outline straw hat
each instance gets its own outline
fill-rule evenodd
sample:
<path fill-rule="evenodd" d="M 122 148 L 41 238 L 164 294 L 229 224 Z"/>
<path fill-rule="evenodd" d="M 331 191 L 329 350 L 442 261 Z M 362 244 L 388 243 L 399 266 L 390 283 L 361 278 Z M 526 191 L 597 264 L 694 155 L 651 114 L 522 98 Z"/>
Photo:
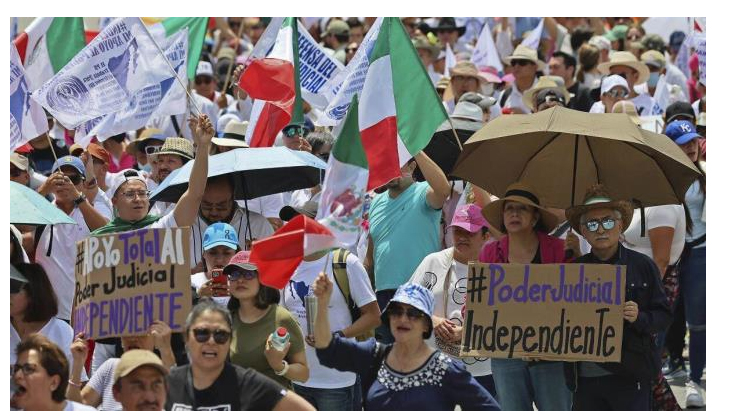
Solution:
<path fill-rule="evenodd" d="M 246 148 L 250 146 L 246 145 L 245 136 L 247 130 L 248 122 L 230 121 L 226 126 L 221 137 L 215 138 L 212 139 L 212 143 L 219 146 L 236 147 Z"/>
<path fill-rule="evenodd" d="M 527 60 L 536 63 L 538 67 L 538 71 L 544 71 L 546 66 L 544 62 L 538 59 L 537 51 L 524 45 L 520 44 L 515 49 L 512 55 L 507 57 L 503 61 L 505 65 L 511 65 L 511 61 L 516 59 L 521 60 Z"/>
<path fill-rule="evenodd" d="M 580 224 L 581 216 L 592 209 L 604 208 L 608 208 L 619 211 L 622 216 L 622 222 L 623 230 L 627 229 L 632 220 L 633 212 L 633 208 L 629 201 L 621 200 L 614 200 L 603 184 L 597 184 L 592 186 L 586 191 L 583 204 L 578 206 L 573 206 L 566 210 L 566 216 L 572 228 L 581 235 Z"/>
<path fill-rule="evenodd" d="M 168 137 L 158 152 L 151 155 L 155 156 L 167 154 L 174 154 L 190 160 L 194 158 L 194 148 L 192 142 L 184 138 L 178 137 Z"/>
<path fill-rule="evenodd" d="M 535 207 L 540 212 L 540 220 L 546 232 L 552 231 L 558 224 L 558 220 L 555 214 L 549 211 L 541 205 L 538 194 L 530 187 L 522 183 L 514 183 L 508 187 L 503 197 L 485 206 L 482 212 L 484 216 L 491 226 L 500 231 L 504 230 L 503 210 L 506 201 L 512 201 Z"/>
<path fill-rule="evenodd" d="M 412 39 L 413 46 L 418 50 L 424 49 L 430 52 L 431 56 L 432 56 L 432 60 L 436 60 L 440 54 L 440 49 L 437 45 L 431 44 L 427 37 L 423 36 L 417 36 Z"/>
<path fill-rule="evenodd" d="M 597 68 L 598 71 L 603 74 L 611 74 L 610 67 L 619 66 L 625 66 L 630 67 L 639 73 L 638 78 L 635 83 L 635 86 L 646 82 L 650 75 L 650 71 L 646 65 L 635 57 L 631 52 L 625 51 L 616 51 L 610 53 L 610 61 L 608 62 L 599 64 Z"/>
<path fill-rule="evenodd" d="M 570 94 L 566 88 L 565 89 L 563 78 L 556 76 L 542 76 L 533 87 L 524 92 L 523 97 L 523 103 L 531 110 L 535 109 L 535 98 L 538 93 L 544 90 L 554 90 L 563 96 L 565 104 L 568 104 L 570 98 Z"/>
<path fill-rule="evenodd" d="M 477 78 L 481 86 L 482 85 L 488 83 L 487 79 L 480 74 L 476 66 L 470 61 L 459 61 L 450 71 L 451 80 L 455 76 L 469 76 Z"/>
<path fill-rule="evenodd" d="M 628 100 L 620 100 L 613 106 L 612 113 L 623 113 L 627 115 L 635 125 L 641 126 L 641 121 L 635 106 L 633 102 Z"/>

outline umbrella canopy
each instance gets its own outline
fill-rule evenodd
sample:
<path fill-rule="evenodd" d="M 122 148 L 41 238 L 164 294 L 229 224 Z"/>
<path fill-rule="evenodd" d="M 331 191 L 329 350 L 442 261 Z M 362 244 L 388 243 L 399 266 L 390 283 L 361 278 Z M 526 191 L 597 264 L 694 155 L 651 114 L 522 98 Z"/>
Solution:
<path fill-rule="evenodd" d="M 448 120 L 442 123 L 436 131 L 428 144 L 423 151 L 440 167 L 450 180 L 457 180 L 458 178 L 450 175 L 455 163 L 461 152 L 461 150 Z M 462 145 L 484 124 L 477 122 L 454 119 L 453 124 L 459 139 Z M 424 181 L 425 179 L 419 168 L 415 169 L 414 176 L 417 181 Z"/>
<path fill-rule="evenodd" d="M 208 178 L 231 173 L 234 184 L 234 199 L 246 200 L 277 193 L 313 187 L 319 183 L 327 166 L 325 162 L 310 153 L 291 150 L 285 147 L 271 147 L 267 148 L 240 148 L 216 155 L 209 158 Z M 187 188 L 194 161 L 190 161 L 182 167 L 171 173 L 152 193 L 150 201 L 177 202 Z"/>
<path fill-rule="evenodd" d="M 16 182 L 10 182 L 10 224 L 40 225 L 71 224 L 77 224 L 74 220 L 35 191 Z"/>
<path fill-rule="evenodd" d="M 495 195 L 502 196 L 509 185 L 519 181 L 535 187 L 541 195 L 541 199 L 547 207 L 564 208 L 583 202 L 586 189 L 596 183 L 603 183 L 617 199 L 633 200 L 643 206 L 649 206 L 680 203 L 689 187 L 700 174 L 682 150 L 665 136 L 642 130 L 632 123 L 626 114 L 591 114 L 560 107 L 554 107 L 542 112 L 528 115 L 515 115 L 503 116 L 490 122 L 467 141 L 452 174 L 473 183 Z"/>

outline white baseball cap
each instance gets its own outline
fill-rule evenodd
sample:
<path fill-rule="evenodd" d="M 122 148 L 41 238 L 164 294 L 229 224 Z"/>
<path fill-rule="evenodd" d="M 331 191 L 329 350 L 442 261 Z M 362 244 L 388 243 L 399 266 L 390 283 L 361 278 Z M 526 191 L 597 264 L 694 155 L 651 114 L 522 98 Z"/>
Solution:
<path fill-rule="evenodd" d="M 196 76 L 204 75 L 212 77 L 214 77 L 214 75 L 213 68 L 211 63 L 206 61 L 200 61 L 197 66 L 196 72 Z"/>
<path fill-rule="evenodd" d="M 618 86 L 623 87 L 629 94 L 630 92 L 627 81 L 623 77 L 619 75 L 611 75 L 604 78 L 601 85 L 601 93 L 606 93 L 611 91 L 614 87 Z"/>

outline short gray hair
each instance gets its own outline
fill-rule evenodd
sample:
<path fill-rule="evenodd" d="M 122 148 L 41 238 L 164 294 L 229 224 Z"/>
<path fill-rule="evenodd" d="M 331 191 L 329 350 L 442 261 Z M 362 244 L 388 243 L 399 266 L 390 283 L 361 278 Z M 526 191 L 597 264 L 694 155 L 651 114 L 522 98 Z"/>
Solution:
<path fill-rule="evenodd" d="M 225 320 L 230 330 L 232 331 L 232 319 L 228 310 L 208 297 L 206 297 L 201 299 L 199 303 L 192 308 L 185 321 L 185 334 L 187 337 L 192 326 L 199 318 L 202 314 L 208 311 L 219 313 Z"/>

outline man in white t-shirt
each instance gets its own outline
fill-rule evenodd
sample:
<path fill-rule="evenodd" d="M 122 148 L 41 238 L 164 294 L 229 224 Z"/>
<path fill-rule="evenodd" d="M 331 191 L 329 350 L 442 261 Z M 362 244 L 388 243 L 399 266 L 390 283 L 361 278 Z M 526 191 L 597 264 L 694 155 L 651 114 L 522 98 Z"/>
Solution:
<path fill-rule="evenodd" d="M 503 109 L 508 109 L 517 114 L 528 114 L 533 111 L 523 102 L 523 95 L 525 91 L 533 87 L 537 82 L 537 72 L 542 72 L 545 68 L 545 63 L 538 59 L 537 52 L 534 50 L 521 44 L 514 50 L 513 54 L 507 57 L 503 60 L 504 64 L 512 67 L 512 73 L 515 79 L 510 88 L 506 89 L 501 96 L 499 104 Z"/>
<path fill-rule="evenodd" d="M 349 295 L 362 315 L 353 321 L 349 306 L 342 293 L 333 293 L 329 307 L 329 317 L 331 328 L 342 337 L 352 338 L 380 325 L 380 311 L 367 273 L 359 259 L 354 255 L 342 250 L 334 250 L 326 254 L 322 253 L 306 256 L 296 270 L 282 294 L 281 304 L 290 311 L 300 324 L 307 342 L 306 353 L 310 369 L 310 377 L 306 383 L 294 383 L 295 391 L 321 411 L 334 410 L 350 411 L 355 409 L 355 393 L 360 392 L 356 375 L 351 372 L 341 372 L 321 365 L 316 354 L 313 337 L 309 334 L 305 302 L 305 297 L 312 293 L 311 286 L 321 272 L 325 271 L 331 281 L 337 284 L 333 267 L 334 255 L 341 252 L 346 258 L 337 264 L 345 264 L 345 273 L 348 279 Z"/>
<path fill-rule="evenodd" d="M 89 185 L 85 177 L 85 166 L 78 157 L 66 156 L 58 159 L 52 168 L 53 172 L 39 190 L 42 195 L 53 194 L 55 198 L 53 204 L 74 220 L 77 224 L 63 224 L 39 226 L 35 234 L 35 261 L 42 266 L 48 275 L 57 298 L 59 307 L 58 318 L 70 322 L 75 284 L 76 242 L 85 239 L 91 232 L 109 222 L 103 215 L 102 204 L 94 204 L 100 191 L 96 184 Z"/>
<path fill-rule="evenodd" d="M 453 237 L 453 247 L 429 255 L 423 260 L 410 278 L 409 283 L 420 285 L 430 289 L 434 295 L 435 305 L 432 319 L 434 328 L 433 333 L 427 341 L 430 346 L 450 355 L 458 357 L 462 335 L 463 318 L 468 270 L 468 262 L 478 260 L 479 252 L 486 241 L 490 239 L 490 226 L 481 213 L 481 208 L 475 204 L 467 204 L 457 208 L 449 228 Z M 475 378 L 484 387 L 494 396 L 496 395 L 491 366 L 488 358 L 462 358 L 467 369 Z"/>

